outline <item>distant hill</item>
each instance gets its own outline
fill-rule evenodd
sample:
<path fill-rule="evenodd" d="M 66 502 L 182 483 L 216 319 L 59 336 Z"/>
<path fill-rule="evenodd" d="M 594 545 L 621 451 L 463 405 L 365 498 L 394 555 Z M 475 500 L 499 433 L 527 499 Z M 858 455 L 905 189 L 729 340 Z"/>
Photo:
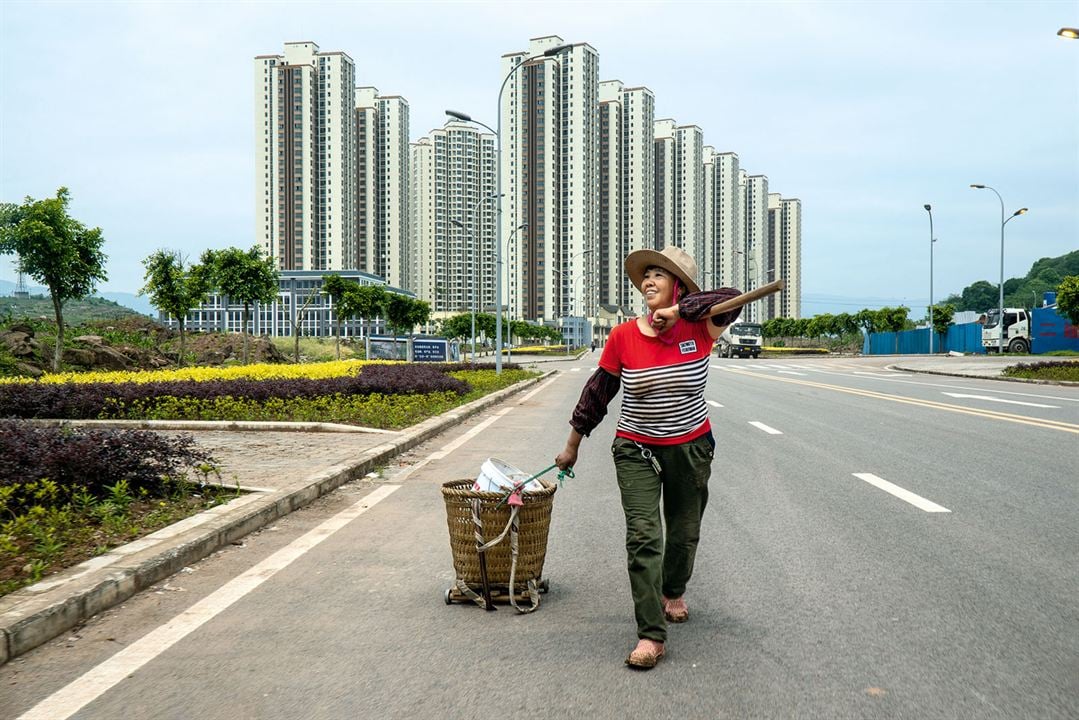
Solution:
<path fill-rule="evenodd" d="M 158 313 L 146 297 L 124 292 L 101 292 L 94 296 L 111 301 L 130 310 L 156 318 Z M 14 295 L 15 283 L 10 281 L 0 279 L 0 296 L 8 297 Z M 48 289 L 36 286 L 27 286 L 31 295 L 40 295 L 48 298 Z M 52 312 L 50 303 L 49 313 L 51 317 Z"/>
<path fill-rule="evenodd" d="M 96 320 L 117 319 L 142 314 L 108 299 L 97 297 L 92 297 L 82 300 L 70 301 L 64 305 L 64 324 L 73 326 Z M 0 297 L 0 319 L 10 317 L 14 320 L 44 317 L 51 320 L 55 317 L 51 299 L 46 295 L 35 294 L 28 298 L 16 298 L 10 295 Z"/>
<path fill-rule="evenodd" d="M 1004 307 L 1029 307 L 1041 305 L 1044 292 L 1055 290 L 1065 276 L 1079 276 L 1079 250 L 1054 258 L 1043 258 L 1036 261 L 1024 278 L 1008 278 L 1004 283 Z M 974 311 L 979 313 L 998 306 L 1000 289 L 998 283 L 981 280 L 966 287 L 961 293 L 948 296 L 943 302 L 954 305 L 958 311 Z"/>

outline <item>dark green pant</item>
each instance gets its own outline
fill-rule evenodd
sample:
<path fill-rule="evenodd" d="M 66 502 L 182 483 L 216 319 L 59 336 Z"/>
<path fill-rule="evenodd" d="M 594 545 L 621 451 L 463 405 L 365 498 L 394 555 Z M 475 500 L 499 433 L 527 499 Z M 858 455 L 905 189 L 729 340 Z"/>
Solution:
<path fill-rule="evenodd" d="M 663 642 L 667 636 L 661 596 L 676 598 L 683 596 L 692 573 L 702 517 L 708 498 L 708 484 L 715 441 L 709 433 L 690 442 L 672 446 L 647 445 L 616 437 L 612 449 L 626 523 L 626 545 L 629 574 L 639 638 Z M 660 473 L 642 453 L 642 448 L 651 451 L 659 462 Z M 662 496 L 662 522 L 659 514 Z"/>

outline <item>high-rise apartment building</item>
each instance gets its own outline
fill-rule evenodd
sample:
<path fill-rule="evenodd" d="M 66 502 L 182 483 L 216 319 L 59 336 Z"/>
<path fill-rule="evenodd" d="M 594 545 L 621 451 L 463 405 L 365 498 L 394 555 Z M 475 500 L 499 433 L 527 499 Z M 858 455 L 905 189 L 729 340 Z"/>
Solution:
<path fill-rule="evenodd" d="M 658 247 L 672 245 L 682 248 L 700 264 L 705 252 L 704 235 L 704 205 L 705 185 L 704 180 L 703 131 L 695 125 L 678 126 L 673 119 L 655 120 L 655 187 L 656 239 Z"/>
<path fill-rule="evenodd" d="M 741 186 L 739 182 L 739 159 L 737 154 L 729 152 L 717 153 L 708 146 L 705 153 L 704 169 L 705 183 L 704 237 L 706 246 L 700 264 L 701 272 L 711 274 L 701 278 L 714 287 L 733 287 L 741 289 L 746 287 L 746 273 L 745 236 L 743 226 L 744 204 L 741 197 Z"/>
<path fill-rule="evenodd" d="M 626 88 L 621 81 L 613 80 L 600 83 L 600 146 L 601 228 L 598 249 L 598 273 L 597 298 L 599 303 L 643 311 L 643 301 L 624 272 L 624 258 L 635 250 L 655 247 L 655 226 L 654 215 L 655 191 L 654 95 L 645 87 Z"/>
<path fill-rule="evenodd" d="M 600 125 L 599 174 L 600 194 L 599 237 L 596 246 L 594 264 L 597 274 L 596 287 L 598 302 L 610 304 L 621 295 L 622 281 L 625 273 L 621 266 L 624 258 L 622 231 L 622 179 L 623 175 L 622 152 L 623 134 L 622 83 L 616 80 L 600 82 L 599 95 L 599 121 Z"/>
<path fill-rule="evenodd" d="M 796 198 L 783 198 L 781 202 L 781 228 L 778 236 L 780 240 L 780 250 L 778 254 L 777 275 L 786 281 L 785 289 L 778 296 L 778 316 L 793 318 L 801 318 L 801 293 L 802 289 L 801 276 L 801 201 Z"/>
<path fill-rule="evenodd" d="M 768 238 L 768 177 L 763 175 L 749 175 L 741 170 L 740 182 L 742 182 L 744 206 L 745 252 L 747 259 L 745 290 L 753 289 L 770 281 L 766 279 L 775 269 L 765 264 Z M 744 319 L 755 322 L 760 322 L 760 303 L 754 303 L 747 307 L 749 317 Z"/>
<path fill-rule="evenodd" d="M 450 123 L 411 145 L 411 169 L 410 188 L 412 215 L 408 283 L 420 298 L 429 302 L 434 312 L 492 312 L 495 304 L 495 209 L 492 201 L 495 195 L 495 136 L 466 123 Z M 508 266 L 513 267 L 515 258 L 505 257 Z"/>
<path fill-rule="evenodd" d="M 528 50 L 502 56 L 501 77 L 523 64 L 509 79 L 502 97 L 501 116 L 502 189 L 505 198 L 501 237 L 506 241 L 517 227 L 528 224 L 516 234 L 508 253 L 518 261 L 505 266 L 502 296 L 510 299 L 513 316 L 530 320 L 551 320 L 572 315 L 592 314 L 596 295 L 596 253 L 600 230 L 599 112 L 598 52 L 588 44 L 572 44 L 548 59 L 542 52 L 565 44 L 557 35 L 531 39 Z"/>
<path fill-rule="evenodd" d="M 355 260 L 358 269 L 384 277 L 391 285 L 404 286 L 410 254 L 408 249 L 409 145 L 409 106 L 407 100 L 399 96 L 380 96 L 376 87 L 357 88 L 354 117 L 358 147 L 355 166 L 357 181 L 357 248 Z"/>
<path fill-rule="evenodd" d="M 671 245 L 676 245 L 674 211 L 676 194 L 674 169 L 677 152 L 675 144 L 675 121 L 671 119 L 661 119 L 654 122 L 654 228 L 655 250 Z"/>
<path fill-rule="evenodd" d="M 254 58 L 256 195 L 255 220 L 257 241 L 282 270 L 338 270 L 348 268 L 351 249 L 356 237 L 355 214 L 356 191 L 354 170 L 356 148 L 352 109 L 354 105 L 355 66 L 351 58 L 343 52 L 321 52 L 314 42 L 286 42 L 283 55 L 264 55 Z"/>

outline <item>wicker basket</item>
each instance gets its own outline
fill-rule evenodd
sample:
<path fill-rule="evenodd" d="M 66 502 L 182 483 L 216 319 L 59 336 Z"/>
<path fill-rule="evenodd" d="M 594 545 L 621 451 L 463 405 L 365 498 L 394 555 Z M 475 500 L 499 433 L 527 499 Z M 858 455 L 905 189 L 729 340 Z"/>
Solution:
<path fill-rule="evenodd" d="M 470 586 L 481 584 L 481 578 L 472 508 L 473 499 L 479 501 L 484 543 L 494 540 L 509 523 L 512 508 L 505 500 L 505 494 L 472 490 L 473 480 L 453 480 L 442 485 L 442 492 L 445 502 L 452 554 L 457 578 Z M 522 493 L 523 506 L 519 509 L 518 557 L 514 581 L 514 592 L 523 589 L 529 581 L 539 582 L 543 571 L 553 500 L 557 485 L 540 481 L 545 487 L 541 490 Z M 487 577 L 492 585 L 509 586 L 512 561 L 510 540 L 508 536 L 504 541 L 486 551 Z"/>

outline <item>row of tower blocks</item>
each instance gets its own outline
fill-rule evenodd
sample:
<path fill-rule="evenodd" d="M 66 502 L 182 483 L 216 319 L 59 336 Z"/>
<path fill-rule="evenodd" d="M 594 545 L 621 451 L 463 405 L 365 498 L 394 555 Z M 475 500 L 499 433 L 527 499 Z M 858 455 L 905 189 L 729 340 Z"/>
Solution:
<path fill-rule="evenodd" d="M 321 52 L 314 42 L 285 43 L 283 55 L 256 56 L 256 228 L 259 241 L 281 270 L 364 271 L 429 302 L 435 314 L 495 310 L 497 153 L 502 152 L 502 305 L 512 318 L 551 323 L 570 316 L 592 318 L 621 309 L 627 316 L 643 311 L 642 299 L 623 272 L 625 255 L 640 248 L 682 247 L 698 262 L 701 287 L 752 288 L 782 277 L 787 289 L 751 307 L 742 319 L 801 316 L 801 202 L 769 191 L 767 176 L 750 174 L 740 166 L 738 155 L 706 145 L 702 128 L 655 117 L 655 95 L 647 87 L 629 87 L 617 80 L 599 81 L 599 53 L 587 43 L 574 44 L 545 59 L 544 51 L 564 44 L 559 36 L 531 39 L 528 50 L 502 56 L 500 78 L 523 63 L 507 83 L 500 107 L 501 138 L 478 125 L 453 120 L 416 141 L 409 141 L 409 105 L 405 98 L 356 85 L 356 64 L 344 52 Z"/>

